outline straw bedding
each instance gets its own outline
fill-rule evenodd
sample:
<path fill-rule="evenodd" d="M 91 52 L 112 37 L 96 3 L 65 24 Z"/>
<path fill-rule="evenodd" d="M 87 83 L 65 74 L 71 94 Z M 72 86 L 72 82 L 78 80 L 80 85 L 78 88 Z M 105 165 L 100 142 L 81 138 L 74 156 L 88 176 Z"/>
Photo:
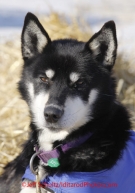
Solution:
<path fill-rule="evenodd" d="M 28 136 L 29 124 L 29 114 L 27 106 L 23 100 L 21 100 L 20 96 L 17 90 L 17 83 L 19 80 L 20 75 L 23 62 L 21 57 L 20 42 L 20 38 L 18 37 L 13 41 L 7 42 L 3 44 L 0 44 L 0 174 L 3 170 L 3 167 L 17 156 L 21 150 L 21 144 L 26 140 Z M 122 103 L 127 106 L 131 114 L 131 119 L 133 123 L 133 127 L 135 130 L 135 64 L 131 61 L 125 61 L 122 56 L 118 56 L 118 57 L 114 71 L 118 82 L 117 90 L 118 96 Z M 49 34 L 52 39 L 63 38 L 74 38 L 80 40 L 86 41 L 90 38 L 91 32 L 90 27 L 82 21 L 77 22 L 73 18 L 71 23 L 66 23 L 66 19 L 61 19 L 57 14 L 53 13 L 51 15 L 42 17 L 40 20 Z"/>

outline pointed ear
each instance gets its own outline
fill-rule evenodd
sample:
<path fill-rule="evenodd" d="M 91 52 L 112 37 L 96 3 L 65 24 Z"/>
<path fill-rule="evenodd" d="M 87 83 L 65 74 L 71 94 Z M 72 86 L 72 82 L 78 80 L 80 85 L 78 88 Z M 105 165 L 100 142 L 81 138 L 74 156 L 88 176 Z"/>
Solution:
<path fill-rule="evenodd" d="M 25 18 L 22 34 L 21 38 L 22 42 L 22 55 L 24 59 L 28 59 L 32 57 L 36 54 L 38 53 L 42 53 L 43 50 L 48 43 L 51 42 L 51 41 L 47 33 L 44 29 L 43 27 L 35 15 L 31 13 L 27 13 L 26 17 Z"/>
<path fill-rule="evenodd" d="M 113 66 L 115 62 L 117 50 L 117 41 L 116 32 L 115 23 L 112 21 L 108 21 L 110 22 L 105 23 L 103 27 L 102 27 L 100 31 L 93 35 L 93 37 L 88 41 L 86 45 L 88 46 L 91 52 L 95 59 L 103 65 L 110 70 Z"/>

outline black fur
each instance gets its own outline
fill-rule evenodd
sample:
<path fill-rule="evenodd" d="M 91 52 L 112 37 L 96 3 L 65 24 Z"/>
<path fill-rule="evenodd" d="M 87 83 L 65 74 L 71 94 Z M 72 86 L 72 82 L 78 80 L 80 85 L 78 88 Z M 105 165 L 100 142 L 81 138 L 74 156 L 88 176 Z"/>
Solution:
<path fill-rule="evenodd" d="M 115 81 L 111 71 L 116 57 L 117 44 L 115 26 L 114 22 L 109 22 L 95 35 L 86 43 L 73 40 L 61 40 L 51 41 L 47 33 L 43 29 L 36 17 L 29 13 L 26 18 L 22 35 L 22 55 L 23 53 L 23 47 L 24 41 L 23 36 L 26 26 L 30 20 L 34 20 L 38 25 L 48 41 L 48 42 L 41 54 L 32 49 L 34 53 L 33 57 L 28 58 L 23 55 L 24 61 L 24 66 L 21 79 L 19 83 L 19 90 L 24 100 L 29 104 L 30 98 L 25 84 L 25 80 L 32 81 L 35 86 L 35 94 L 39 93 L 41 89 L 50 90 L 52 96 L 47 103 L 55 103 L 64 105 L 67 95 L 74 97 L 79 96 L 83 101 L 87 102 L 90 89 L 97 88 L 100 92 L 95 105 L 94 103 L 93 116 L 94 118 L 76 130 L 71 132 L 63 141 L 55 141 L 53 145 L 55 147 L 59 144 L 68 142 L 86 134 L 90 131 L 93 132 L 92 137 L 83 144 L 76 148 L 71 149 L 65 153 L 61 153 L 59 160 L 61 165 L 57 169 L 53 169 L 49 167 L 45 167 L 45 169 L 49 175 L 53 175 L 55 172 L 78 171 L 97 171 L 113 167 L 121 155 L 121 150 L 126 147 L 126 143 L 129 138 L 128 131 L 131 127 L 127 110 L 117 101 L 115 92 L 116 88 Z M 33 120 L 33 114 L 30 108 L 30 112 L 32 120 L 30 127 L 31 130 L 29 139 L 24 146 L 21 154 L 13 161 L 6 166 L 5 172 L 0 179 L 0 193 L 16 193 L 20 191 L 21 178 L 34 152 L 33 147 L 37 143 L 40 130 L 37 129 L 37 125 Z M 90 49 L 91 42 L 101 34 L 103 29 L 111 29 L 115 43 L 115 49 L 113 52 L 112 61 L 109 66 L 105 66 L 103 62 L 108 48 L 105 41 L 101 41 L 98 55 L 95 56 L 94 50 Z M 46 86 L 41 82 L 37 80 L 48 67 L 56 71 L 57 77 L 54 77 L 53 84 L 50 82 Z M 67 77 L 69 73 L 74 71 L 80 73 L 82 84 L 76 83 L 77 85 L 71 85 Z M 33 47 L 36 46 L 37 42 L 32 40 Z M 38 157 L 35 161 L 35 168 L 38 164 Z"/>

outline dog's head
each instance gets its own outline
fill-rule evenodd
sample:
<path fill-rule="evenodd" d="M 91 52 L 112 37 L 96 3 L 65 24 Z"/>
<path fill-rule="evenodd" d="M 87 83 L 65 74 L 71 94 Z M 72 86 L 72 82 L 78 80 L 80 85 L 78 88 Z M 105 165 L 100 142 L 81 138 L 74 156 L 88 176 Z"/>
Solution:
<path fill-rule="evenodd" d="M 68 39 L 52 41 L 47 33 L 42 26 L 37 18 L 33 14 L 29 13 L 26 16 L 22 33 L 22 54 L 24 61 L 24 66 L 22 76 L 18 86 L 23 98 L 28 102 L 32 119 L 37 128 L 48 128 L 51 130 L 65 130 L 69 132 L 80 127 L 90 121 L 108 112 L 108 110 L 115 98 L 115 85 L 113 80 L 111 77 L 111 70 L 115 62 L 117 46 L 116 31 L 114 22 L 112 21 L 105 23 L 101 30 L 97 33 L 86 43 Z"/>

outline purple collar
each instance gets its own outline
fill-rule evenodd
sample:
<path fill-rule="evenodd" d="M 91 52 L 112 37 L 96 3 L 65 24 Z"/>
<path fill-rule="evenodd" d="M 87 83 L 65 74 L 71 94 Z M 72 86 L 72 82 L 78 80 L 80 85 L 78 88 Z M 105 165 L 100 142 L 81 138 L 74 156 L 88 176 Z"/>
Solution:
<path fill-rule="evenodd" d="M 39 150 L 38 146 L 36 144 L 35 147 L 35 151 L 36 151 L 33 155 L 30 160 L 30 168 L 33 174 L 37 175 L 37 170 L 35 171 L 33 167 L 33 163 L 36 156 L 38 156 L 42 161 L 44 164 L 44 165 L 52 167 L 58 167 L 60 164 L 58 159 L 60 155 L 60 151 L 58 149 L 60 148 L 58 148 L 59 146 L 63 153 L 64 153 L 70 149 L 73 148 L 77 147 L 82 144 L 88 139 L 92 136 L 92 133 L 89 132 L 89 133 L 81 137 L 80 137 L 77 139 L 63 145 L 60 145 L 58 146 L 54 149 L 50 151 Z"/>
<path fill-rule="evenodd" d="M 36 154 L 46 165 L 48 161 L 49 160 L 52 158 L 58 158 L 60 155 L 60 153 L 57 147 L 60 147 L 62 151 L 62 152 L 66 153 L 65 152 L 72 148 L 78 147 L 78 146 L 82 144 L 88 139 L 92 136 L 92 133 L 88 133 L 88 134 L 78 138 L 77 140 L 74 140 L 70 142 L 63 145 L 60 145 L 58 146 L 54 149 L 50 151 L 39 150 L 36 144 L 35 148 Z"/>

